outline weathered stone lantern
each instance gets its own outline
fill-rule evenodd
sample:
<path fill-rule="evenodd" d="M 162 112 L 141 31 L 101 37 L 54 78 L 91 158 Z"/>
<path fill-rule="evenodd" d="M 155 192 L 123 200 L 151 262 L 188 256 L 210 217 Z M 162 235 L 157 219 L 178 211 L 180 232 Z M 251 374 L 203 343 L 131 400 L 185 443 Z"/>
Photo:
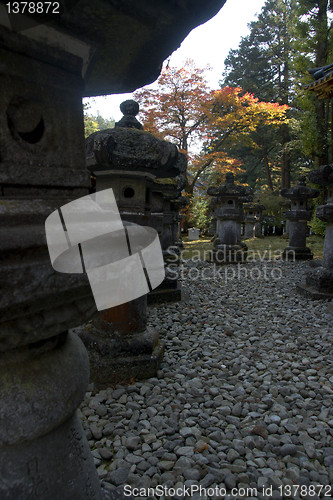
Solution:
<path fill-rule="evenodd" d="M 48 215 L 70 200 L 88 194 L 89 179 L 82 166 L 84 161 L 82 107 L 82 59 L 72 53 L 70 44 L 62 49 L 52 43 L 52 35 L 58 34 L 58 44 L 68 42 L 66 35 L 43 26 L 44 39 L 29 38 L 0 25 L 0 108 L 0 154 L 1 180 L 0 213 L 1 227 L 0 250 L 0 280 L 3 291 L 0 302 L 0 499 L 27 498 L 35 499 L 56 498 L 96 499 L 101 497 L 100 483 L 76 410 L 84 396 L 89 378 L 88 356 L 82 342 L 67 330 L 91 317 L 96 308 L 87 278 L 80 274 L 63 274 L 55 272 L 51 265 L 45 238 L 45 221 Z M 0 24 L 3 13 L 0 6 Z"/>
<path fill-rule="evenodd" d="M 317 207 L 316 216 L 327 223 L 324 245 L 322 265 L 314 268 L 307 274 L 305 284 L 298 287 L 299 292 L 315 299 L 333 299 L 333 165 L 324 165 L 313 171 L 308 176 L 309 180 L 313 183 L 327 188 L 327 204 Z"/>
<path fill-rule="evenodd" d="M 311 219 L 312 211 L 308 209 L 307 204 L 308 200 L 316 197 L 320 194 L 318 190 L 306 186 L 305 177 L 301 175 L 298 185 L 281 190 L 281 195 L 291 201 L 290 210 L 284 213 L 289 223 L 289 246 L 284 249 L 283 258 L 291 260 L 295 259 L 300 260 L 309 260 L 313 258 L 313 255 L 309 248 L 306 247 L 307 225 L 307 221 Z"/>
<path fill-rule="evenodd" d="M 290 211 L 291 207 L 291 201 L 287 199 L 285 199 L 279 202 L 279 206 L 281 207 L 281 218 L 280 216 L 282 227 L 282 233 L 285 238 L 289 238 L 289 220 L 290 219 L 286 218 L 286 214 Z"/>
<path fill-rule="evenodd" d="M 250 239 L 254 237 L 255 235 L 255 225 L 257 224 L 258 220 L 257 212 L 255 204 L 251 203 L 246 203 L 243 205 L 244 213 L 244 239 Z"/>
<path fill-rule="evenodd" d="M 176 210 L 177 214 L 175 218 L 177 223 L 177 227 L 176 246 L 181 250 L 185 248 L 182 238 L 181 229 L 182 231 L 182 222 L 184 218 L 184 214 L 182 211 L 186 209 L 190 203 L 190 199 L 185 195 L 179 195 L 178 197 L 172 200 L 172 203 Z"/>
<path fill-rule="evenodd" d="M 217 220 L 217 224 L 216 231 L 217 237 L 214 241 L 214 246 L 212 254 L 212 259 L 218 263 L 228 263 L 245 261 L 246 257 L 247 248 L 245 244 L 241 242 L 241 223 L 244 217 L 242 205 L 243 201 L 247 200 L 248 195 L 248 191 L 242 186 L 235 184 L 233 173 L 227 172 L 225 184 L 219 187 L 209 187 L 207 191 L 208 195 L 216 197 L 214 214 Z"/>
<path fill-rule="evenodd" d="M 102 499 L 102 492 L 90 451 L 76 412 L 85 392 L 89 377 L 88 356 L 78 336 L 68 333 L 69 329 L 89 319 L 97 310 L 86 276 L 77 274 L 60 274 L 52 268 L 46 243 L 45 220 L 53 212 L 68 202 L 88 194 L 89 181 L 84 164 L 84 141 L 82 97 L 131 91 L 156 79 L 160 72 L 162 62 L 180 43 L 191 29 L 213 16 L 223 6 L 224 0 L 182 2 L 176 5 L 165 2 L 142 1 L 135 10 L 130 1 L 113 2 L 81 0 L 78 9 L 75 2 L 53 2 L 53 13 L 40 12 L 47 4 L 39 1 L 37 13 L 16 13 L 23 4 L 0 3 L 0 222 L 0 282 L 3 289 L 0 299 L 0 498 L 5 500 L 86 499 Z"/>
<path fill-rule="evenodd" d="M 255 211 L 256 220 L 254 226 L 254 235 L 257 239 L 258 238 L 262 237 L 262 229 L 263 211 L 265 210 L 265 206 L 264 205 L 260 203 L 259 197 L 253 205 L 253 207 Z"/>
<path fill-rule="evenodd" d="M 165 263 L 165 269 L 166 275 L 164 280 L 159 287 L 151 291 L 148 295 L 148 303 L 173 302 L 181 299 L 181 289 L 178 280 L 178 266 L 180 262 L 180 258 L 182 243 L 180 236 L 180 224 L 182 217 L 180 210 L 188 205 L 188 199 L 181 194 L 186 184 L 186 180 L 184 175 L 180 174 L 175 179 L 155 179 L 152 188 L 151 210 L 152 218 L 152 225 L 156 221 L 160 221 L 159 227 L 153 226 L 158 230 Z M 180 155 L 180 159 L 184 164 L 181 170 L 188 164 L 185 155 Z"/>
<path fill-rule="evenodd" d="M 207 233 L 211 238 L 212 243 L 217 237 L 217 220 L 215 214 L 215 209 L 218 202 L 218 198 L 216 196 L 212 196 L 209 201 L 209 208 L 208 217 L 210 218 L 210 222 Z"/>
<path fill-rule="evenodd" d="M 173 213 L 164 212 L 167 194 L 171 195 L 171 199 L 178 194 L 176 190 L 165 185 L 156 183 L 156 178 L 174 178 L 184 173 L 187 164 L 185 156 L 177 151 L 177 147 L 166 141 L 161 141 L 148 132 L 144 132 L 141 125 L 135 117 L 139 110 L 139 105 L 134 101 L 130 100 L 122 103 L 120 107 L 125 116 L 116 124 L 115 128 L 93 133 L 86 141 L 87 167 L 96 178 L 96 190 L 100 191 L 109 188 L 113 189 L 118 208 L 123 221 L 153 227 L 158 231 L 163 249 L 166 253 L 169 245 L 173 243 L 172 225 Z M 147 295 L 101 312 L 98 319 L 77 330 L 89 351 L 91 372 L 91 380 L 100 386 L 118 382 L 127 382 L 134 378 L 148 378 L 155 375 L 162 359 L 163 348 L 159 341 L 158 332 L 147 327 Z M 160 211 L 155 200 L 158 191 L 161 204 Z M 177 292 L 177 288 L 172 287 L 172 292 Z"/>

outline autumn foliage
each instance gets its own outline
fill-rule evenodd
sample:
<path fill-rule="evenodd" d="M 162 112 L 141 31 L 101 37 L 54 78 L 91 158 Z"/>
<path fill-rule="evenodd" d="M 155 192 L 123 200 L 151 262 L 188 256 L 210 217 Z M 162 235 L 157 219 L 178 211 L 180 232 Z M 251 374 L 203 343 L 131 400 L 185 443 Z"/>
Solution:
<path fill-rule="evenodd" d="M 145 129 L 153 133 L 157 136 L 175 143 L 181 150 L 185 151 L 189 159 L 187 192 L 191 195 L 198 180 L 204 174 L 210 173 L 218 177 L 228 171 L 232 171 L 236 174 L 242 172 L 243 167 L 238 160 L 229 156 L 228 151 L 232 145 L 240 142 L 254 148 L 257 147 L 253 133 L 261 126 L 277 126 L 287 121 L 286 112 L 289 106 L 266 102 L 261 102 L 252 94 L 245 92 L 239 87 L 233 87 L 227 86 L 218 90 L 210 90 L 204 76 L 206 69 L 196 68 L 192 61 L 187 61 L 184 68 L 165 68 L 160 76 L 157 89 L 142 89 L 136 92 L 134 96 L 140 105 L 141 116 Z"/>

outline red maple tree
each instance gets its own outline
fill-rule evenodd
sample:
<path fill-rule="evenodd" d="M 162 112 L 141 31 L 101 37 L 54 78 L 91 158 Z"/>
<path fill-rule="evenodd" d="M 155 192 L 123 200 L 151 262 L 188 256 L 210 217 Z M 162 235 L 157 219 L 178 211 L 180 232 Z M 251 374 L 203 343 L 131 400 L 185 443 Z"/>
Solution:
<path fill-rule="evenodd" d="M 256 147 L 252 134 L 258 127 L 264 125 L 277 126 L 287 121 L 286 112 L 289 106 L 266 102 L 261 102 L 251 94 L 245 92 L 239 87 L 233 87 L 227 86 L 218 90 L 211 90 L 206 81 L 204 75 L 207 68 L 196 68 L 192 60 L 188 60 L 183 68 L 166 67 L 159 78 L 157 89 L 141 89 L 135 92 L 134 97 L 140 104 L 140 111 L 145 130 L 149 131 L 161 138 L 166 139 L 176 144 L 188 156 L 189 162 L 188 170 L 189 174 L 186 192 L 191 195 L 200 176 L 208 170 L 220 174 L 232 171 L 236 174 L 243 172 L 241 162 L 228 156 L 228 147 L 240 141 L 245 144 Z"/>

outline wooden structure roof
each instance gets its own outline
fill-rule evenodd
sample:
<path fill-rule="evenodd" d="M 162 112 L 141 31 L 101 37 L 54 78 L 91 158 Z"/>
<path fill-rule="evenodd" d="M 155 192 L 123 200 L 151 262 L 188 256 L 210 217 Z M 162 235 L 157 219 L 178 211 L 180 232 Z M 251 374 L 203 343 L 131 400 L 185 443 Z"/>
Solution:
<path fill-rule="evenodd" d="M 315 79 L 315 81 L 305 87 L 308 90 L 312 91 L 316 93 L 319 99 L 327 99 L 333 97 L 333 64 L 319 68 L 314 68 L 309 70 L 309 73 L 313 75 Z"/>

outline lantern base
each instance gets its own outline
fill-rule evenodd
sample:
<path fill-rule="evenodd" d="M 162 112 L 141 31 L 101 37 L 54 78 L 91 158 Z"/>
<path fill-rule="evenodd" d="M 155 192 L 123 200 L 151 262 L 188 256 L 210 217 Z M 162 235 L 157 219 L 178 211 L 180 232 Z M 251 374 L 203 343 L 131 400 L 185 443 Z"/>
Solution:
<path fill-rule="evenodd" d="M 98 389 L 109 387 L 116 384 L 127 384 L 134 380 L 147 379 L 155 376 L 163 358 L 164 346 L 159 340 L 158 332 L 147 326 L 146 331 L 122 335 L 117 335 L 111 332 L 109 338 L 101 337 L 97 329 L 90 323 L 74 330 L 76 331 L 85 345 L 88 351 L 90 366 L 90 382 L 95 384 Z"/>
<path fill-rule="evenodd" d="M 293 247 L 289 246 L 291 247 L 286 247 L 283 252 L 282 257 L 285 260 L 291 261 L 300 260 L 312 260 L 313 258 L 313 254 L 309 248 L 305 247 Z"/>
<path fill-rule="evenodd" d="M 148 305 L 156 304 L 173 302 L 177 302 L 182 299 L 181 284 L 176 280 L 164 280 L 157 288 L 150 292 L 147 296 Z"/>
<path fill-rule="evenodd" d="M 297 285 L 296 289 L 299 294 L 304 296 L 305 297 L 315 300 L 332 300 L 333 298 L 333 291 L 332 293 L 326 292 L 322 292 L 312 289 L 311 289 L 304 284 L 305 285 Z"/>
<path fill-rule="evenodd" d="M 311 270 L 307 275 L 304 284 L 297 286 L 297 291 L 301 294 L 309 298 L 314 299 L 320 299 L 329 300 L 333 299 L 333 271 L 330 270 L 322 266 L 320 266 Z"/>
<path fill-rule="evenodd" d="M 102 496 L 101 487 L 91 453 L 76 410 L 83 398 L 88 382 L 88 357 L 82 342 L 75 335 L 64 332 L 61 336 L 0 354 L 0 396 L 1 404 L 0 447 L 0 498 L 4 500 L 21 500 L 32 499 L 37 500 L 54 499 L 101 500 Z"/>
<path fill-rule="evenodd" d="M 233 245 L 229 245 L 219 244 L 213 249 L 211 253 L 211 257 L 210 261 L 216 264 L 220 264 L 245 263 L 247 258 L 247 253 L 248 247 L 243 243 L 241 244 Z"/>

